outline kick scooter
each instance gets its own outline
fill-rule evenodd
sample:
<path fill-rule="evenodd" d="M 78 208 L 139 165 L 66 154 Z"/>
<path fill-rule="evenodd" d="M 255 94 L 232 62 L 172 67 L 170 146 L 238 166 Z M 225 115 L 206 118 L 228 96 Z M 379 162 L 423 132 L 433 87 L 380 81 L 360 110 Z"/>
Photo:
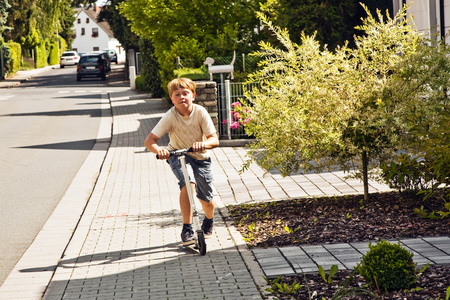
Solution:
<path fill-rule="evenodd" d="M 170 156 L 177 156 L 181 164 L 185 183 L 191 207 L 193 222 L 193 227 L 195 234 L 194 238 L 195 240 L 195 246 L 199 251 L 200 255 L 206 255 L 206 245 L 204 233 L 201 227 L 199 219 L 198 211 L 197 211 L 192 190 L 190 187 L 190 182 L 185 159 L 185 154 L 188 152 L 193 152 L 192 147 L 191 148 L 178 150 L 173 150 L 169 151 Z M 157 154 L 157 160 L 159 157 Z"/>

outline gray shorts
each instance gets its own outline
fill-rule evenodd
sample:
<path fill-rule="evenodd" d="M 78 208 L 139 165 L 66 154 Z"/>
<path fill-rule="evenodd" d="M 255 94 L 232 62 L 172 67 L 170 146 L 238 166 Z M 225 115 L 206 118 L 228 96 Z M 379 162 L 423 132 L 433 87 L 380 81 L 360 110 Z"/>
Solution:
<path fill-rule="evenodd" d="M 202 200 L 208 202 L 212 201 L 213 197 L 213 188 L 212 186 L 213 178 L 211 170 L 211 159 L 209 158 L 205 160 L 197 160 L 188 155 L 185 155 L 186 160 L 186 164 L 189 176 L 190 182 L 195 183 L 196 189 L 197 198 Z M 178 157 L 172 156 L 167 161 L 171 167 L 172 170 L 179 182 L 178 181 L 180 191 L 185 184 L 181 164 Z"/>

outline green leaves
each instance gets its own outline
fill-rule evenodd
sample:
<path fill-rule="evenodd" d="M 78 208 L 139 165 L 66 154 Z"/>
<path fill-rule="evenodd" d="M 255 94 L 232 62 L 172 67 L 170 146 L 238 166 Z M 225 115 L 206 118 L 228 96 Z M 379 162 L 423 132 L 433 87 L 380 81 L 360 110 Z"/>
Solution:
<path fill-rule="evenodd" d="M 333 283 L 332 278 L 338 271 L 338 266 L 336 265 L 332 265 L 332 266 L 329 273 L 328 278 L 326 276 L 325 271 L 323 267 L 319 265 L 318 267 L 319 273 L 323 279 L 327 284 L 329 284 Z"/>
<path fill-rule="evenodd" d="M 264 278 L 269 285 L 270 283 L 270 288 L 265 289 L 267 291 L 274 294 L 289 295 L 294 294 L 302 287 L 299 282 L 295 282 L 291 285 L 286 284 L 288 283 L 280 283 L 282 276 L 279 276 L 277 279 L 271 280 L 265 277 Z"/>

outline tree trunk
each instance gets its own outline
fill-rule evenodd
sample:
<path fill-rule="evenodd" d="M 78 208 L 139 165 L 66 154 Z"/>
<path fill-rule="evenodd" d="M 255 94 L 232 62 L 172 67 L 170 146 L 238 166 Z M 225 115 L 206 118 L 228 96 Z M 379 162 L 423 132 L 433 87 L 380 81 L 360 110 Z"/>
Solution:
<path fill-rule="evenodd" d="M 363 176 L 364 195 L 364 201 L 368 201 L 369 199 L 369 195 L 368 176 L 368 158 L 367 153 L 364 149 L 362 153 L 362 158 Z"/>

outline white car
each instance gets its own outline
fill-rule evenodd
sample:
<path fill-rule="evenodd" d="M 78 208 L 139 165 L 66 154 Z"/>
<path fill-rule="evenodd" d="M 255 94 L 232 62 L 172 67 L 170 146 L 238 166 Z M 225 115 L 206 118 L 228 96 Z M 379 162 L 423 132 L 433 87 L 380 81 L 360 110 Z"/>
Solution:
<path fill-rule="evenodd" d="M 62 56 L 60 58 L 60 67 L 63 68 L 67 65 L 77 65 L 80 59 L 80 55 L 75 51 L 65 51 L 67 52 L 63 52 Z"/>

